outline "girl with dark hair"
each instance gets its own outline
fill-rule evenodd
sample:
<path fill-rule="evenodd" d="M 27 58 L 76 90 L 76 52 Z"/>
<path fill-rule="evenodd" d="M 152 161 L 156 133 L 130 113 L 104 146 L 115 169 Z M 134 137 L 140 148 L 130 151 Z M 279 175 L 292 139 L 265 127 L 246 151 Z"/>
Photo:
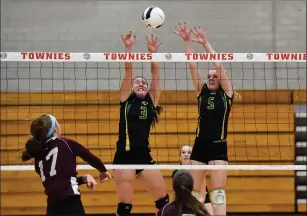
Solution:
<path fill-rule="evenodd" d="M 200 203 L 204 203 L 205 208 L 209 214 L 213 215 L 213 209 L 212 205 L 210 201 L 208 189 L 205 183 L 202 187 L 201 190 L 201 195 L 199 199 Z M 191 161 L 190 158 L 192 150 L 192 147 L 188 145 L 184 145 L 180 150 L 180 157 L 181 165 L 191 165 Z M 174 172 L 172 174 L 172 178 L 174 178 L 175 174 L 181 170 L 174 170 Z"/>
<path fill-rule="evenodd" d="M 100 172 L 99 177 L 101 182 L 107 178 L 112 179 L 101 160 L 92 154 L 80 144 L 73 140 L 61 137 L 61 128 L 55 117 L 51 115 L 43 114 L 31 122 L 30 129 L 32 138 L 28 140 L 25 146 L 25 149 L 22 154 L 22 161 L 26 161 L 34 158 L 35 168 L 36 173 L 40 175 L 41 180 L 45 189 L 45 193 L 47 196 L 47 216 L 64 215 L 82 216 L 86 214 L 80 196 L 79 185 L 86 184 L 89 189 L 94 189 L 96 182 L 94 178 L 90 175 L 81 176 L 77 178 L 76 163 L 76 157 L 78 156 L 95 168 Z"/>
<path fill-rule="evenodd" d="M 177 171 L 173 178 L 173 189 L 175 193 L 175 198 L 173 202 L 171 202 L 158 212 L 158 216 L 181 216 L 185 214 L 199 216 L 208 216 L 210 215 L 206 210 L 203 204 L 198 201 L 192 194 L 193 186 L 193 179 L 189 172 L 180 170 L 182 171 Z"/>
<path fill-rule="evenodd" d="M 203 186 L 201 190 L 199 201 L 202 203 L 204 203 L 205 208 L 209 214 L 213 215 L 213 209 L 212 205 L 210 201 L 208 189 L 205 183 Z M 181 147 L 180 152 L 180 164 L 183 165 L 190 165 L 191 163 L 191 159 L 190 159 L 192 151 L 192 147 L 188 145 L 185 145 Z M 174 170 L 173 175 L 172 173 L 172 178 L 174 178 L 175 174 L 180 170 Z"/>

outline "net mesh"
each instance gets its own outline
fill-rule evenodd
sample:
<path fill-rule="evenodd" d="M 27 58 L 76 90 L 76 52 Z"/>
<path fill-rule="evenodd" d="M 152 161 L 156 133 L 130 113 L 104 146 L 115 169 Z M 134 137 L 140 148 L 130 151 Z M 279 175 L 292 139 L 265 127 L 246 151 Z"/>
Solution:
<path fill-rule="evenodd" d="M 301 61 L 283 62 L 254 61 L 230 62 L 222 63 L 237 92 L 241 95 L 241 100 L 235 100 L 232 109 L 228 126 L 228 150 L 230 166 L 225 167 L 211 166 L 181 166 L 179 159 L 180 148 L 184 145 L 193 145 L 196 131 L 198 114 L 196 96 L 187 62 L 169 62 L 165 60 L 160 62 L 161 86 L 163 90 L 159 103 L 164 109 L 159 123 L 152 131 L 150 137 L 152 155 L 158 166 L 113 166 L 112 162 L 118 137 L 119 105 L 119 87 L 124 74 L 124 62 L 87 61 L 82 57 L 73 62 L 65 61 L 7 61 L 2 52 L 1 71 L 1 142 L 0 146 L 2 187 L 0 192 L 4 200 L 3 213 L 15 213 L 22 209 L 22 213 L 35 214 L 45 212 L 41 198 L 42 189 L 37 186 L 42 184 L 34 172 L 33 161 L 21 164 L 21 152 L 29 135 L 29 122 L 42 113 L 49 113 L 54 115 L 61 125 L 63 135 L 78 141 L 102 159 L 109 169 L 160 169 L 167 184 L 168 193 L 172 195 L 171 178 L 172 171 L 179 168 L 212 170 L 217 169 L 228 169 L 227 186 L 227 212 L 306 212 L 306 106 L 301 104 L 306 104 L 306 63 Z M 113 182 L 106 182 L 94 192 L 82 191 L 86 211 L 99 214 L 115 212 L 117 203 L 116 190 Z M 148 197 L 147 191 L 138 181 L 134 201 L 134 212 L 150 213 L 154 212 L 154 203 Z M 150 62 L 133 63 L 134 76 L 143 76 L 151 82 Z M 207 72 L 213 68 L 209 62 L 198 62 L 197 67 L 205 80 Z M 97 173 L 78 158 L 78 174 Z M 36 203 L 12 205 L 16 199 L 27 200 L 29 193 Z M 207 179 L 208 189 L 212 189 L 210 179 Z M 28 184 L 20 184 L 20 179 L 27 180 Z M 19 56 L 18 52 L 12 55 Z"/>
<path fill-rule="evenodd" d="M 124 73 L 124 64 L 111 62 L 15 62 L 1 61 L 1 165 L 20 165 L 20 152 L 29 136 L 29 122 L 42 113 L 51 113 L 57 118 L 61 125 L 63 135 L 77 140 L 89 149 L 106 163 L 111 163 L 114 155 L 115 145 L 118 138 L 119 104 L 119 86 Z M 228 62 L 223 64 L 235 88 L 241 94 L 241 100 L 235 101 L 229 120 L 228 149 L 230 164 L 290 165 L 295 163 L 294 108 L 292 104 L 302 96 L 295 97 L 295 92 L 306 89 L 306 64 L 297 62 L 288 63 L 264 62 Z M 160 65 L 161 71 L 161 83 L 163 91 L 160 102 L 164 109 L 160 123 L 151 131 L 150 142 L 153 157 L 158 164 L 179 164 L 179 150 L 184 145 L 193 145 L 194 141 L 198 115 L 196 95 L 191 78 L 188 63 L 179 62 L 169 63 L 163 61 Z M 143 76 L 150 82 L 151 78 L 150 69 L 150 63 L 146 62 L 133 63 L 134 76 Z M 198 69 L 205 79 L 207 73 L 212 67 L 208 63 L 198 63 Z"/>

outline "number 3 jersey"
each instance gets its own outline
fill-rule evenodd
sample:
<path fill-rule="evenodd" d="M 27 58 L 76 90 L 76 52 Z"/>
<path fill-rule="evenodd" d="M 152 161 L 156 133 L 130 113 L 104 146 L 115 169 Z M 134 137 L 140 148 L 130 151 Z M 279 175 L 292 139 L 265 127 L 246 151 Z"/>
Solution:
<path fill-rule="evenodd" d="M 199 111 L 198 126 L 196 132 L 197 138 L 198 136 L 201 140 L 210 141 L 216 141 L 223 140 L 227 138 L 228 124 L 228 120 L 231 109 L 232 103 L 233 98 L 228 97 L 222 88 L 220 88 L 216 91 L 210 91 L 206 83 L 205 83 L 198 97 L 198 113 Z"/>
<path fill-rule="evenodd" d="M 68 196 L 80 194 L 78 189 L 77 174 L 76 168 L 77 164 L 76 157 L 78 156 L 95 168 L 101 172 L 105 172 L 106 168 L 99 158 L 98 158 L 81 145 L 75 141 L 65 138 L 54 138 L 49 139 L 46 143 L 46 147 L 44 151 L 38 156 L 34 158 L 35 166 L 35 171 L 40 175 L 43 185 L 45 189 L 45 193 L 48 197 L 48 203 L 52 202 L 56 200 L 60 200 Z"/>
<path fill-rule="evenodd" d="M 151 128 L 155 113 L 155 108 L 149 93 L 145 97 L 144 99 L 141 99 L 136 96 L 134 92 L 133 92 L 126 101 L 120 103 L 120 110 L 119 133 L 119 139 L 117 142 L 117 151 L 129 151 L 135 149 L 144 149 L 150 151 L 149 144 L 149 137 Z"/>

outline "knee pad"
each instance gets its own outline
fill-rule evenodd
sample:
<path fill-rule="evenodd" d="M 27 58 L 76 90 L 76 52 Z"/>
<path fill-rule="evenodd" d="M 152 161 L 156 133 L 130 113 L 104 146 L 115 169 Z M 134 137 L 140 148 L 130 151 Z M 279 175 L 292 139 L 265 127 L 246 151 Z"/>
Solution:
<path fill-rule="evenodd" d="M 193 190 L 192 193 L 193 196 L 198 200 L 200 200 L 201 196 L 201 193 L 198 191 Z"/>
<path fill-rule="evenodd" d="M 165 205 L 169 203 L 169 196 L 167 193 L 166 196 L 160 199 L 155 201 L 155 205 L 157 209 L 162 209 Z"/>
<path fill-rule="evenodd" d="M 117 215 L 122 216 L 130 216 L 130 213 L 132 209 L 132 204 L 122 203 L 118 203 L 117 210 Z"/>
<path fill-rule="evenodd" d="M 210 195 L 212 204 L 215 206 L 224 205 L 226 205 L 226 195 L 225 190 L 221 189 L 216 189 L 212 191 Z"/>

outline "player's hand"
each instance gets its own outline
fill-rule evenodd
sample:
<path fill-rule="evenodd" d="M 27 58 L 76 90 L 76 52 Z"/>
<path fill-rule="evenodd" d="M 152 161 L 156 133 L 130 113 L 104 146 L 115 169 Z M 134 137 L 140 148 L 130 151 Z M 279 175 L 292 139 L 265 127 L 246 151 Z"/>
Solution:
<path fill-rule="evenodd" d="M 190 41 L 191 29 L 187 28 L 187 24 L 185 21 L 183 24 L 179 23 L 178 26 L 175 26 L 176 31 L 173 32 L 177 34 L 185 41 Z"/>
<path fill-rule="evenodd" d="M 110 172 L 100 172 L 99 177 L 100 182 L 102 183 L 107 180 L 109 180 L 107 179 L 113 180 L 112 176 L 108 173 Z"/>
<path fill-rule="evenodd" d="M 84 181 L 87 186 L 88 189 L 93 190 L 97 184 L 96 180 L 91 175 L 87 174 L 88 175 L 84 175 L 83 178 Z"/>
<path fill-rule="evenodd" d="M 121 35 L 122 40 L 126 48 L 127 49 L 131 49 L 133 44 L 135 43 L 136 39 L 136 35 L 131 32 L 133 31 L 130 31 L 130 32 L 125 35 L 126 36 Z"/>
<path fill-rule="evenodd" d="M 154 37 L 152 33 L 151 37 L 146 36 L 146 42 L 148 50 L 151 53 L 155 53 L 157 52 L 159 47 L 162 43 L 163 42 L 158 42 L 158 37 Z"/>
<path fill-rule="evenodd" d="M 206 27 L 205 29 L 204 27 L 204 32 L 199 25 L 198 27 L 193 26 L 195 27 L 191 29 L 191 31 L 195 36 L 196 37 L 191 40 L 198 43 L 199 43 L 203 45 L 207 43 Z"/>

